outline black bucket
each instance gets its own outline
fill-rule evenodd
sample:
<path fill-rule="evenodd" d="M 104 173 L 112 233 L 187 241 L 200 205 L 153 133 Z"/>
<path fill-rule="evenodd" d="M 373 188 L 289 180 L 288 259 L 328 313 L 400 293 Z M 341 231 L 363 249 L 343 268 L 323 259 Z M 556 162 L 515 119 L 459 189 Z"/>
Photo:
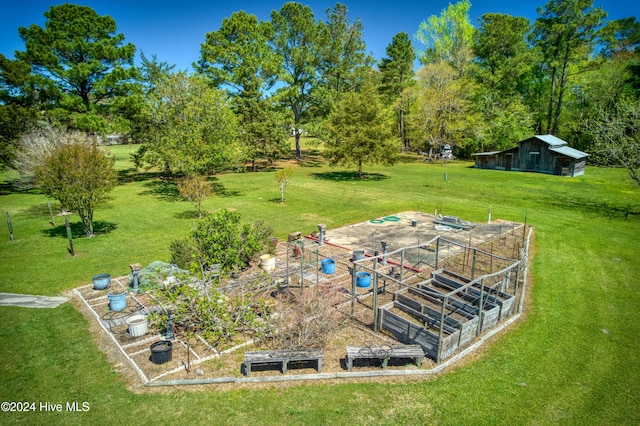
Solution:
<path fill-rule="evenodd" d="M 162 364 L 168 362 L 172 360 L 172 342 L 168 341 L 159 341 L 152 344 L 150 348 L 151 352 L 151 361 L 155 364 Z"/>

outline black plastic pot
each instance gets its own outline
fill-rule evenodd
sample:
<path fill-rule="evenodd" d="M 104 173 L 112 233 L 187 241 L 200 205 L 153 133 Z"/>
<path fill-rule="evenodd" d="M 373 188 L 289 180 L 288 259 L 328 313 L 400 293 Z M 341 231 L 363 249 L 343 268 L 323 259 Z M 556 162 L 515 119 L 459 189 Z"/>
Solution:
<path fill-rule="evenodd" d="M 159 341 L 152 344 L 150 348 L 151 352 L 151 361 L 155 364 L 162 364 L 172 360 L 172 342 L 168 341 Z"/>

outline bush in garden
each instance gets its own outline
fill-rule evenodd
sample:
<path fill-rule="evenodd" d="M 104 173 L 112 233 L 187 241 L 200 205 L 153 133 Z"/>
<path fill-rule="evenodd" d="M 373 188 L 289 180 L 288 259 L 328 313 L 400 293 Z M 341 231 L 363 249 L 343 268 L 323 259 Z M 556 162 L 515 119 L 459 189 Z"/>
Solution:
<path fill-rule="evenodd" d="M 246 268 L 254 257 L 268 248 L 270 243 L 271 228 L 262 222 L 253 223 L 241 222 L 241 217 L 239 213 L 225 209 L 221 209 L 217 212 L 206 216 L 199 221 L 187 240 L 174 241 L 171 245 L 172 259 L 180 266 L 202 275 L 214 265 L 219 264 L 222 271 L 240 270 Z"/>

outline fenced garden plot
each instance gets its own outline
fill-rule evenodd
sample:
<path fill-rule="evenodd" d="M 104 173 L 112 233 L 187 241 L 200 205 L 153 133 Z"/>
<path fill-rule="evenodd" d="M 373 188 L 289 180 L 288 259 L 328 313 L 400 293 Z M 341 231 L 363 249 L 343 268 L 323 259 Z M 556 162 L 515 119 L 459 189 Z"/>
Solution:
<path fill-rule="evenodd" d="M 393 252 L 354 261 L 354 271 L 365 270 L 373 276 L 373 287 L 371 294 L 374 330 L 386 332 L 404 344 L 420 344 L 431 359 L 440 362 L 454 354 L 459 347 L 468 345 L 484 333 L 495 327 L 514 313 L 516 301 L 525 297 L 519 286 L 521 278 L 520 272 L 526 267 L 526 257 L 518 245 L 514 245 L 521 256 L 520 260 L 507 258 L 473 247 L 468 247 L 438 236 L 425 244 L 399 249 Z M 425 260 L 410 266 L 403 263 L 413 254 L 426 248 L 433 250 L 432 264 Z M 384 283 L 384 289 L 397 287 L 393 294 L 393 301 L 380 303 L 380 295 L 387 295 L 386 291 L 380 291 L 380 282 Z M 390 259 L 400 259 L 399 269 L 392 272 L 386 268 Z M 440 267 L 442 265 L 458 265 L 462 273 L 456 273 Z M 499 236 L 497 240 L 507 245 L 508 238 Z M 357 300 L 354 292 L 353 300 Z"/>
<path fill-rule="evenodd" d="M 160 283 L 150 287 L 140 286 L 144 294 L 127 293 L 127 308 L 119 315 L 108 310 L 104 294 L 95 294 L 93 289 L 77 290 L 123 353 L 135 367 L 145 383 L 166 383 L 193 378 L 194 371 L 199 371 L 212 381 L 250 379 L 243 374 L 242 365 L 247 360 L 246 353 L 278 353 L 285 351 L 323 350 L 322 373 L 317 370 L 320 364 L 304 362 L 288 374 L 320 376 L 346 371 L 345 348 L 365 345 L 418 345 L 428 359 L 427 368 L 451 358 L 515 312 L 521 261 L 507 258 L 440 237 L 392 251 L 372 254 L 293 233 L 288 240 L 277 245 L 271 263 L 252 266 L 239 274 L 223 278 L 216 268 L 208 271 L 204 280 L 194 281 L 185 277 L 168 277 L 171 265 L 163 265 Z M 132 336 L 126 320 L 132 316 L 143 314 L 150 319 L 151 331 L 141 336 Z M 282 369 L 252 367 L 250 380 L 283 374 L 289 361 L 282 357 L 277 360 Z M 170 339 L 173 356 L 157 363 L 149 354 L 151 346 Z M 114 280 L 117 291 L 130 289 L 130 276 Z M 452 272 L 441 265 L 458 265 L 461 272 Z M 496 240 L 507 246 L 510 237 L 498 236 Z M 145 268 L 144 281 L 154 277 Z M 494 273 L 478 275 L 486 270 L 485 264 Z M 501 271 L 492 268 L 505 265 Z"/>

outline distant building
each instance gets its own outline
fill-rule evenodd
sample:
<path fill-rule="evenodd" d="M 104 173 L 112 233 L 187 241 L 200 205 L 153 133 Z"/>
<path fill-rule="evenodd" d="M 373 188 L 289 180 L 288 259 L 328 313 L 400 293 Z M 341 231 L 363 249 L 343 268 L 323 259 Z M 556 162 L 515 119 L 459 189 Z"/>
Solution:
<path fill-rule="evenodd" d="M 588 154 L 568 146 L 566 142 L 552 135 L 536 135 L 518 143 L 516 147 L 501 151 L 487 152 L 473 154 L 476 168 L 512 171 L 525 171 L 575 177 L 584 174 L 586 161 Z"/>

